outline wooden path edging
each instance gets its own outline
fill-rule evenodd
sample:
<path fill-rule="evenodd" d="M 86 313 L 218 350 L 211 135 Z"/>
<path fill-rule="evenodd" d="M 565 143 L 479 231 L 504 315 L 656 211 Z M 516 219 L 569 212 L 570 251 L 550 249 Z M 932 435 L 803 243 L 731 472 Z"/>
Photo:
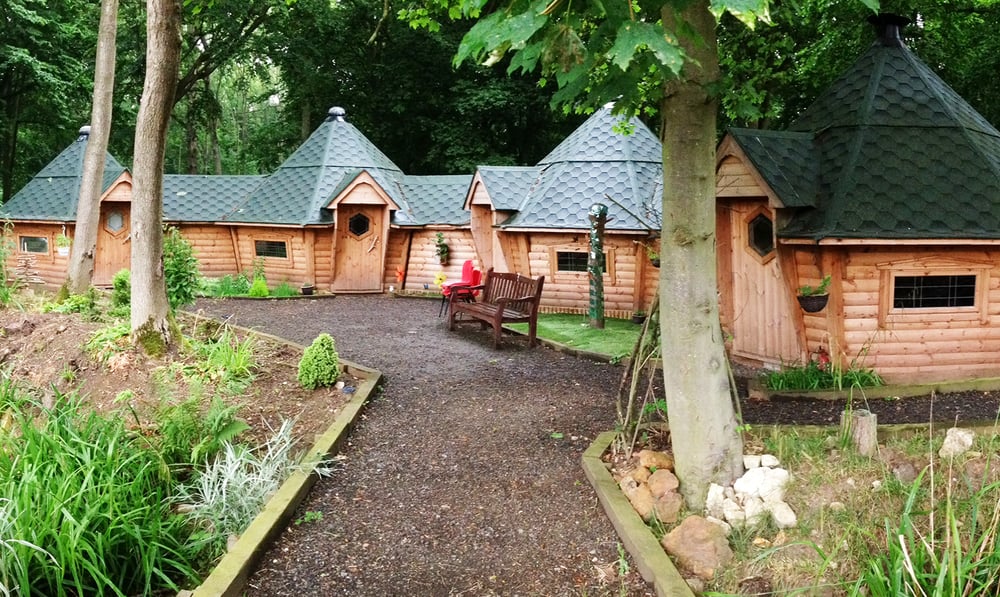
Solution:
<path fill-rule="evenodd" d="M 317 479 L 314 469 L 319 464 L 337 452 L 354 423 L 359 417 L 368 398 L 381 380 L 382 372 L 346 361 L 341 361 L 346 372 L 363 379 L 359 384 L 353 396 L 343 407 L 329 428 L 318 436 L 312 447 L 305 455 L 297 468 L 278 490 L 200 586 L 192 591 L 181 591 L 177 597 L 238 597 L 243 594 L 249 578 L 260 558 L 277 536 L 289 523 L 295 511 Z"/>
<path fill-rule="evenodd" d="M 653 534 L 639 516 L 618 487 L 601 457 L 613 440 L 615 432 L 610 431 L 600 434 L 582 456 L 583 468 L 619 538 L 635 562 L 644 580 L 653 584 L 658 597 L 694 597 L 694 593 L 678 572 Z"/>

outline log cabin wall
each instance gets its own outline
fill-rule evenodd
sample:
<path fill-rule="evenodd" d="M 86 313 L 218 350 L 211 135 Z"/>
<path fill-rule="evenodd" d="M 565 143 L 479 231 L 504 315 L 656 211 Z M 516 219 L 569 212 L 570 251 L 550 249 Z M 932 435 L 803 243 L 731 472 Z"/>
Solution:
<path fill-rule="evenodd" d="M 198 267 L 201 275 L 210 278 L 218 278 L 227 275 L 234 275 L 239 273 L 230 227 L 207 224 L 186 224 L 178 226 L 181 236 L 191 243 L 194 254 L 198 261 Z"/>
<path fill-rule="evenodd" d="M 55 289 L 62 285 L 66 278 L 69 256 L 59 254 L 56 247 L 56 237 L 64 231 L 67 236 L 72 236 L 72 226 L 64 227 L 60 224 L 41 224 L 19 223 L 11 229 L 13 250 L 9 256 L 6 264 L 9 272 L 22 281 L 38 283 L 39 279 L 47 289 Z"/>
<path fill-rule="evenodd" d="M 307 234 L 316 236 L 314 232 L 301 229 L 269 227 L 238 227 L 236 231 L 237 257 L 242 270 L 252 276 L 255 260 L 259 258 L 263 261 L 264 273 L 270 288 L 284 282 L 296 285 L 309 281 L 316 283 L 313 279 L 307 280 L 311 272 L 315 272 L 315 265 L 310 263 L 309 255 L 314 250 L 306 248 L 306 238 Z M 257 241 L 268 244 L 273 247 L 284 246 L 284 256 L 278 255 L 258 256 Z"/>
<path fill-rule="evenodd" d="M 840 312 L 832 305 L 837 279 L 831 285 L 831 305 L 815 316 L 804 318 L 810 350 L 818 343 L 836 340 L 837 332 L 830 334 L 831 325 L 842 313 L 841 352 L 848 365 L 854 359 L 860 366 L 872 368 L 890 383 L 954 380 L 1000 375 L 1000 274 L 1000 248 L 916 247 L 855 247 L 844 249 Z M 976 277 L 975 302 L 972 306 L 901 309 L 891 304 L 895 275 L 911 276 L 934 275 L 972 275 Z M 820 280 L 814 258 L 803 251 L 795 257 L 802 283 L 813 284 Z"/>
<path fill-rule="evenodd" d="M 436 292 L 439 288 L 434 284 L 437 273 L 443 273 L 448 281 L 461 279 L 463 263 L 467 260 L 473 260 L 475 267 L 482 269 L 477 257 L 472 234 L 469 229 L 422 229 L 413 231 L 413 237 L 409 247 L 409 261 L 406 277 L 406 285 L 400 290 L 418 291 L 427 290 Z M 437 254 L 436 237 L 438 232 L 443 234 L 445 243 L 449 246 L 449 260 L 447 265 L 442 265 Z M 387 263 L 387 276 L 392 276 L 392 285 L 396 284 L 395 280 L 396 270 L 391 263 Z M 400 264 L 403 257 L 400 252 Z"/>

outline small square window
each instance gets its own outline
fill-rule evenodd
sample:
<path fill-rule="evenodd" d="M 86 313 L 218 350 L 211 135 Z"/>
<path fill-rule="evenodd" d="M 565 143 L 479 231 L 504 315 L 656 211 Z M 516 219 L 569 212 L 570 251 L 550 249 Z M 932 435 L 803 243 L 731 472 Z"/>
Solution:
<path fill-rule="evenodd" d="M 263 240 L 255 240 L 255 257 L 276 258 L 286 259 L 288 257 L 287 250 L 287 244 L 285 241 Z"/>
<path fill-rule="evenodd" d="M 557 254 L 557 271 L 570 272 L 587 272 L 588 262 L 588 253 L 582 252 L 577 252 L 559 251 Z M 602 264 L 607 265 L 607 258 L 606 254 L 602 254 Z"/>
<path fill-rule="evenodd" d="M 47 254 L 49 251 L 49 239 L 46 237 L 24 236 L 19 236 L 19 248 L 22 253 L 30 253 Z"/>

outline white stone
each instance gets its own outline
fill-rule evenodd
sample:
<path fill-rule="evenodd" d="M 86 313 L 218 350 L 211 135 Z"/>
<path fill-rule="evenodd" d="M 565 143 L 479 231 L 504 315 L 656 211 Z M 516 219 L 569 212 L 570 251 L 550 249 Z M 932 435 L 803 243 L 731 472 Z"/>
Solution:
<path fill-rule="evenodd" d="M 708 516 L 704 518 L 708 521 L 721 527 L 727 537 L 731 534 L 732 528 L 730 524 L 719 518 Z"/>
<path fill-rule="evenodd" d="M 765 454 L 761 456 L 760 465 L 764 467 L 768 467 L 773 468 L 779 466 L 780 462 L 778 458 L 773 455 L 769 454 Z"/>
<path fill-rule="evenodd" d="M 795 513 L 787 503 L 783 502 L 775 502 L 768 504 L 771 516 L 776 526 L 780 529 L 788 529 L 796 526 L 797 522 L 797 518 Z"/>
<path fill-rule="evenodd" d="M 724 489 L 724 496 L 727 498 L 731 499 L 735 499 L 735 492 L 732 486 L 726 486 Z"/>
<path fill-rule="evenodd" d="M 761 455 L 748 455 L 743 455 L 744 468 L 747 470 L 757 468 L 761 465 Z"/>
<path fill-rule="evenodd" d="M 743 507 L 745 515 L 746 524 L 753 526 L 760 524 L 764 519 L 768 512 L 768 508 L 760 497 L 750 497 L 745 502 Z"/>
<path fill-rule="evenodd" d="M 732 526 L 732 527 L 737 528 L 744 526 L 746 518 L 743 508 L 733 500 L 728 498 L 723 502 L 724 520 Z"/>
<path fill-rule="evenodd" d="M 732 486 L 737 494 L 744 494 L 750 496 L 760 496 L 760 487 L 765 478 L 768 469 L 760 468 L 755 468 L 746 471 L 743 476 L 736 480 Z"/>
<path fill-rule="evenodd" d="M 725 492 L 723 487 L 717 484 L 712 483 L 709 488 L 706 500 L 706 505 L 705 510 L 708 517 L 712 517 L 719 519 L 724 518 L 723 504 L 725 497 Z"/>
<path fill-rule="evenodd" d="M 790 478 L 790 474 L 786 469 L 778 468 L 763 469 L 767 472 L 758 489 L 760 497 L 766 502 L 773 501 L 783 501 L 787 484 Z"/>
<path fill-rule="evenodd" d="M 975 434 L 972 430 L 960 428 L 950 428 L 947 432 L 945 439 L 939 452 L 940 458 L 952 458 L 960 455 L 966 452 L 971 448 Z"/>

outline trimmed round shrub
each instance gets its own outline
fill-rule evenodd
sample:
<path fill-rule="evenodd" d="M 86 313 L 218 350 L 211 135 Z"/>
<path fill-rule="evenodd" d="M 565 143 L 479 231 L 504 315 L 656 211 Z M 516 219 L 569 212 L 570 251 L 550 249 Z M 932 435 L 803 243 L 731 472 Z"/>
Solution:
<path fill-rule="evenodd" d="M 337 380 L 339 376 L 339 358 L 333 338 L 326 332 L 316 337 L 310 346 L 306 348 L 299 363 L 298 372 L 298 380 L 301 386 L 308 389 L 313 389 L 323 386 L 332 386 Z"/>

